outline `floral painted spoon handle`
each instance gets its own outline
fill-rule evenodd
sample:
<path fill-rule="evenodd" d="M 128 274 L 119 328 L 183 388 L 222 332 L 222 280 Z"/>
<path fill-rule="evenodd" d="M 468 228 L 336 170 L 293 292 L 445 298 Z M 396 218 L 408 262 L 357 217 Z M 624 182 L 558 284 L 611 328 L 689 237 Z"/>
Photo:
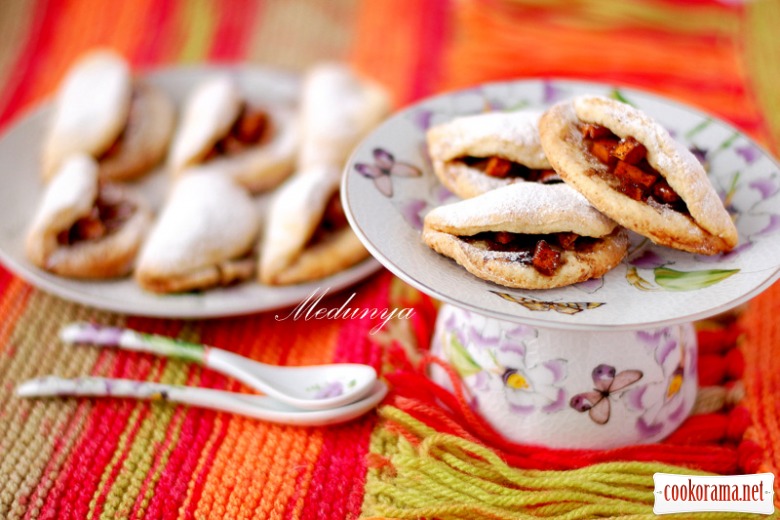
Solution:
<path fill-rule="evenodd" d="M 368 365 L 344 363 L 312 366 L 274 366 L 258 362 L 228 351 L 213 347 L 135 331 L 86 323 L 73 323 L 63 328 L 59 336 L 64 342 L 96 345 L 150 353 L 166 357 L 174 357 L 193 361 L 228 375 L 265 394 L 296 408 L 310 410 L 320 410 L 334 408 L 359 400 L 370 392 L 377 377 L 375 369 Z"/>

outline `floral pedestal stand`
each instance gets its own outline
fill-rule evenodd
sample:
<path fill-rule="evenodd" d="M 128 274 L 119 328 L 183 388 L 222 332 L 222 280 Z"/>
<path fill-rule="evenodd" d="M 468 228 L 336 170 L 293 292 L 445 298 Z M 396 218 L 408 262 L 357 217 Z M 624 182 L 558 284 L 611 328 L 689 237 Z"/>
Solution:
<path fill-rule="evenodd" d="M 692 407 L 696 391 L 696 339 L 691 323 L 727 310 L 754 297 L 780 278 L 780 165 L 748 137 L 718 118 L 650 93 L 609 85 L 552 79 L 512 81 L 486 84 L 426 99 L 393 115 L 359 145 L 346 165 L 341 189 L 342 201 L 351 226 L 371 254 L 397 276 L 423 292 L 447 303 L 441 310 L 432 349 L 451 363 L 467 386 L 476 407 L 508 437 L 519 441 L 566 448 L 601 448 L 660 440 L 682 422 Z M 509 289 L 472 276 L 456 263 L 430 249 L 419 239 L 424 217 L 432 208 L 458 200 L 436 179 L 427 150 L 426 130 L 459 116 L 494 110 L 542 110 L 561 100 L 586 93 L 613 97 L 643 110 L 661 124 L 702 162 L 712 185 L 737 226 L 740 244 L 731 252 L 713 256 L 699 255 L 655 245 L 633 232 L 626 260 L 601 278 L 543 292 Z M 431 376 L 446 383 L 440 372 Z"/>
<path fill-rule="evenodd" d="M 432 344 L 432 352 L 452 365 L 468 390 L 473 406 L 505 436 L 513 441 L 559 448 L 612 448 L 625 445 L 658 441 L 673 431 L 687 416 L 694 404 L 697 387 L 697 343 L 692 324 L 675 325 L 649 330 L 627 331 L 578 331 L 547 329 L 491 318 L 450 305 L 444 305 L 440 311 Z M 435 365 L 430 376 L 441 385 L 450 386 L 449 377 Z"/>

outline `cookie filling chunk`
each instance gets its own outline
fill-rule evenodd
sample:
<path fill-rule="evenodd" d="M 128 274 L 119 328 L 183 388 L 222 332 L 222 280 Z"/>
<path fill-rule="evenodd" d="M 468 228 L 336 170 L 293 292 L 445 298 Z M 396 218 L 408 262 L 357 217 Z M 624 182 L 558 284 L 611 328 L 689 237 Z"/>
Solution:
<path fill-rule="evenodd" d="M 489 176 L 499 178 L 521 178 L 527 181 L 548 184 L 562 182 L 562 180 L 554 170 L 550 169 L 532 169 L 513 161 L 495 156 L 487 158 L 482 158 L 469 156 L 459 159 L 468 166 L 479 170 Z"/>
<path fill-rule="evenodd" d="M 625 195 L 635 200 L 650 203 L 654 202 L 685 214 L 689 213 L 686 204 L 659 172 L 654 169 L 647 161 L 647 148 L 632 136 L 620 138 L 607 128 L 599 125 L 587 123 L 579 127 L 588 150 L 596 159 L 607 167 L 607 173 L 614 188 Z"/>
<path fill-rule="evenodd" d="M 205 161 L 221 155 L 232 155 L 268 141 L 272 137 L 273 130 L 269 114 L 263 110 L 254 108 L 248 104 L 244 103 L 228 134 L 218 141 L 207 155 Z"/>
<path fill-rule="evenodd" d="M 136 206 L 128 201 L 117 198 L 101 186 L 98 196 L 90 212 L 87 216 L 80 218 L 69 228 L 60 232 L 57 237 L 58 244 L 65 246 L 70 246 L 81 242 L 99 240 L 117 231 L 132 217 L 136 210 Z"/>
<path fill-rule="evenodd" d="M 504 253 L 511 253 L 511 260 L 531 266 L 539 273 L 545 276 L 553 276 L 564 262 L 563 251 L 587 252 L 599 239 L 579 235 L 569 232 L 565 232 L 542 235 L 523 234 L 506 232 L 501 232 L 485 232 L 470 236 L 464 236 L 458 237 L 466 242 L 492 251 Z"/>
<path fill-rule="evenodd" d="M 327 203 L 321 220 L 308 242 L 307 247 L 317 244 L 324 241 L 330 236 L 340 231 L 348 226 L 348 222 L 342 205 L 339 192 L 337 190 L 330 198 Z"/>

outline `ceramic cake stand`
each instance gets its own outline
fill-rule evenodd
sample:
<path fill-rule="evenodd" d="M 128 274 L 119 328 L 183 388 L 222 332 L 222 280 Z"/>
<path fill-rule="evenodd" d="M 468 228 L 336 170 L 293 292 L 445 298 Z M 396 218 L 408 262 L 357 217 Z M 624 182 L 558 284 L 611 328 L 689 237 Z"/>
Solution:
<path fill-rule="evenodd" d="M 450 362 L 467 386 L 480 412 L 503 434 L 516 441 L 565 448 L 605 448 L 659 440 L 675 429 L 692 409 L 696 392 L 697 344 L 692 322 L 727 310 L 755 296 L 780 277 L 780 168 L 759 146 L 731 126 L 701 112 L 647 93 L 598 84 L 564 81 L 521 81 L 489 84 L 425 100 L 393 116 L 361 143 L 347 165 L 341 194 L 350 224 L 371 253 L 393 273 L 418 289 L 446 303 L 439 314 L 431 350 Z M 695 255 L 655 245 L 635 234 L 624 262 L 601 278 L 559 289 L 533 291 L 510 289 L 474 277 L 453 261 L 434 252 L 419 240 L 423 217 L 431 208 L 457 200 L 435 178 L 426 152 L 425 133 L 428 128 L 458 116 L 493 110 L 541 108 L 578 94 L 598 94 L 616 97 L 649 113 L 704 162 L 711 181 L 738 225 L 739 245 L 730 253 L 713 257 Z M 435 370 L 430 376 L 445 385 L 449 382 Z"/>

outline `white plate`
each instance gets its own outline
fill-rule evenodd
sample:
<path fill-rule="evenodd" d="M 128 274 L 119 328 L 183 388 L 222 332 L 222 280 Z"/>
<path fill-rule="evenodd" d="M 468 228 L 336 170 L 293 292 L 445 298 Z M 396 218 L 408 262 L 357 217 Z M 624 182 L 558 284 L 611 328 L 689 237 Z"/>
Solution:
<path fill-rule="evenodd" d="M 390 270 L 415 287 L 435 297 L 485 315 L 550 328 L 589 329 L 619 328 L 633 329 L 692 321 L 724 311 L 754 296 L 780 277 L 780 177 L 777 164 L 758 145 L 729 125 L 699 111 L 642 91 L 581 82 L 532 80 L 489 84 L 428 99 L 393 116 L 361 143 L 347 164 L 342 191 L 348 218 L 366 247 Z M 730 210 L 735 213 L 740 245 L 730 254 L 711 257 L 694 255 L 650 244 L 633 234 L 631 255 L 603 278 L 563 288 L 543 291 L 511 289 L 475 278 L 451 260 L 434 252 L 422 243 L 419 236 L 422 215 L 434 207 L 456 199 L 439 184 L 430 166 L 425 143 L 425 129 L 460 115 L 479 113 L 486 109 L 503 110 L 544 107 L 570 96 L 589 93 L 619 96 L 653 116 L 687 146 L 705 152 L 710 179 L 722 198 L 728 196 Z M 380 183 L 362 174 L 358 164 L 383 166 Z M 419 176 L 409 176 L 409 166 L 419 169 Z M 377 165 L 376 151 L 385 156 Z M 392 161 L 399 166 L 394 173 L 390 167 Z"/>
<path fill-rule="evenodd" d="M 39 168 L 40 147 L 50 109 L 47 103 L 22 118 L 0 138 L 0 254 L 0 260 L 15 273 L 37 287 L 66 299 L 106 310 L 136 315 L 177 318 L 203 318 L 246 314 L 299 304 L 317 289 L 330 288 L 331 293 L 365 278 L 380 267 L 372 258 L 350 269 L 323 280 L 294 286 L 274 287 L 248 282 L 233 287 L 216 289 L 199 293 L 161 296 L 142 291 L 130 278 L 111 281 L 78 281 L 52 275 L 37 268 L 26 260 L 23 249 L 24 237 L 44 189 Z M 178 104 L 196 83 L 217 72 L 227 72 L 235 76 L 244 89 L 259 100 L 295 103 L 300 89 L 298 76 L 260 68 L 194 67 L 161 70 L 149 74 L 146 79 L 166 90 Z M 159 207 L 168 187 L 168 177 L 161 167 L 137 184 L 155 208 Z M 265 206 L 263 197 L 257 199 L 259 207 Z"/>

